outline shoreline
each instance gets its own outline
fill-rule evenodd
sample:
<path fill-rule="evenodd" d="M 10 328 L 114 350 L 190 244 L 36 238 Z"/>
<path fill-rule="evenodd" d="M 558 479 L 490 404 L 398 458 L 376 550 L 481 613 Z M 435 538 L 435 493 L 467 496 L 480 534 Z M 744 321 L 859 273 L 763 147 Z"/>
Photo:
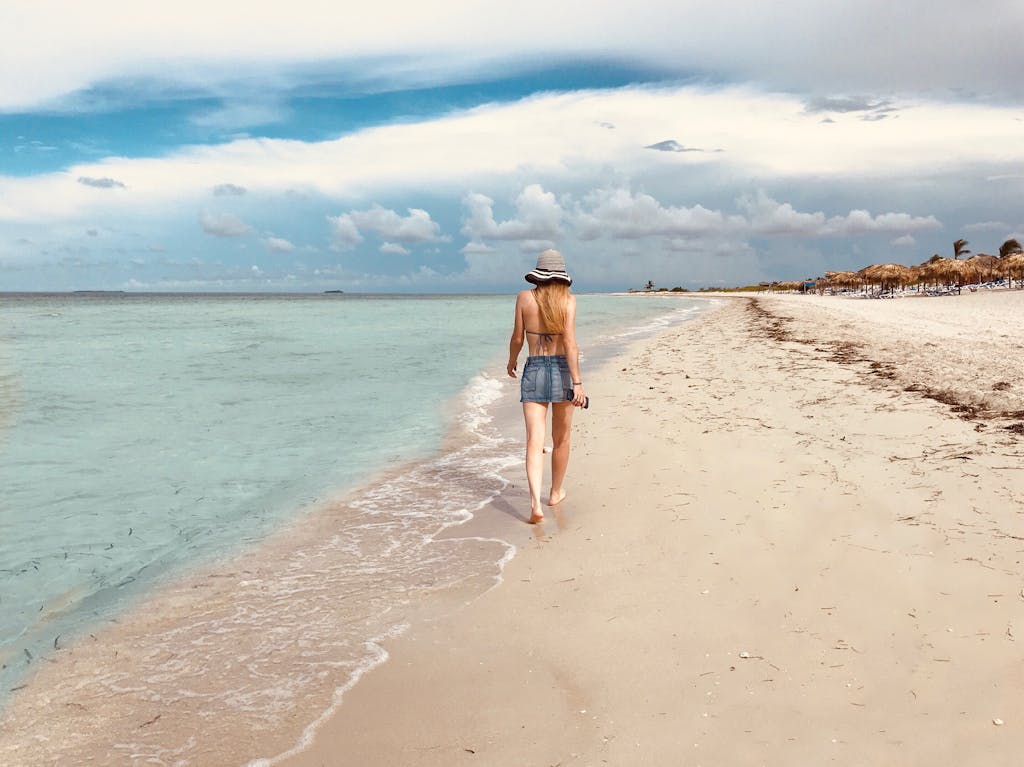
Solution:
<path fill-rule="evenodd" d="M 396 499 L 414 521 L 421 506 L 445 506 L 445 487 L 451 485 L 463 495 L 480 484 L 480 506 L 494 501 L 502 486 L 502 435 L 476 433 L 479 427 L 490 430 L 477 408 L 495 387 L 512 390 L 509 383 L 497 378 L 476 387 L 472 380 L 444 408 L 450 425 L 436 454 L 386 469 L 344 496 L 330 496 L 256 544 L 165 582 L 154 592 L 143 596 L 113 621 L 86 632 L 32 672 L 25 689 L 3 713 L 4 720 L 19 741 L 42 728 L 56 744 L 63 736 L 74 754 L 97 754 L 101 760 L 134 763 L 126 749 L 150 759 L 166 759 L 174 732 L 206 732 L 191 763 L 230 763 L 248 752 L 246 732 L 261 730 L 263 742 L 280 744 L 255 752 L 268 755 L 252 763 L 272 763 L 274 754 L 293 751 L 296 737 L 301 743 L 368 671 L 385 662 L 388 653 L 381 642 L 424 620 L 437 619 L 466 601 L 480 598 L 501 581 L 501 572 L 514 551 L 504 539 L 506 529 L 514 530 L 513 516 L 462 521 L 477 512 L 456 502 L 448 519 L 440 515 L 423 531 L 433 554 L 412 565 L 413 581 L 402 586 L 394 604 L 367 602 L 367 609 L 378 610 L 384 623 L 369 624 L 358 655 L 303 660 L 303 644 L 316 634 L 300 631 L 265 638 L 259 632 L 275 628 L 256 617 L 246 626 L 234 626 L 231 612 L 271 610 L 281 604 L 291 615 L 279 614 L 284 625 L 304 626 L 304 600 L 345 603 L 356 592 L 330 575 L 347 541 L 332 542 L 353 514 L 367 514 L 366 527 L 379 528 L 377 512 L 360 507 L 380 501 L 379 492 L 418 473 L 427 473 L 408 488 L 439 487 Z M 240 669 L 272 663 L 259 674 L 278 673 L 293 695 L 303 695 L 319 685 L 317 666 L 340 665 L 348 670 L 340 685 L 327 682 L 327 701 L 310 716 L 287 710 L 289 726 L 308 721 L 288 744 L 285 723 L 279 716 L 247 724 L 231 718 L 238 713 L 215 702 L 224 694 L 260 697 Z M 215 636 L 223 632 L 232 637 L 231 655 L 211 655 L 223 669 L 189 669 L 170 638 Z M 102 685 L 141 691 L 129 714 L 118 708 L 117 695 L 106 700 L 89 686 L 88 678 L 107 678 Z M 460 451 L 483 449 L 474 477 L 449 464 Z M 324 582 L 294 593 L 282 591 L 282 584 L 315 577 Z M 446 555 L 464 563 L 463 570 L 436 567 Z M 123 725 L 98 739 L 91 735 L 122 719 Z M 0 753 L 17 754 L 14 738 L 0 744 Z M 187 673 L 178 692 L 161 681 L 175 679 Z M 299 664 L 287 673 L 281 666 L 292 653 Z M 209 733 L 212 714 L 225 720 Z M 56 706 L 61 713 L 55 721 L 44 713 Z M 42 752 L 31 763 L 48 763 Z M 139 741 L 131 742 L 132 728 L 138 731 Z M 221 732 L 231 720 L 238 726 Z M 352 630 L 343 623 L 335 631 Z M 171 738 L 160 738 L 162 727 Z M 367 591 L 384 586 L 368 584 Z"/>
<path fill-rule="evenodd" d="M 1016 714 L 1023 682 L 1017 646 L 1024 508 L 1012 489 L 1019 480 L 1020 439 L 975 413 L 967 421 L 942 403 L 879 373 L 870 343 L 846 360 L 827 347 L 817 307 L 786 302 L 759 314 L 745 296 L 628 351 L 589 387 L 602 409 L 576 421 L 569 497 L 543 526 L 519 534 L 520 554 L 506 567 L 504 584 L 460 611 L 390 642 L 391 661 L 366 676 L 305 751 L 279 764 L 300 767 L 345 763 L 443 765 L 476 759 L 491 765 L 598 763 L 637 764 L 888 763 L 954 765 L 1010 764 L 1024 745 L 1024 724 Z M 526 498 L 522 478 L 501 496 L 512 507 Z"/>
<path fill-rule="evenodd" d="M 461 526 L 500 492 L 502 479 L 487 462 L 501 461 L 501 439 L 488 443 L 486 421 L 458 403 L 479 405 L 472 380 L 443 407 L 451 415 L 443 440 L 432 453 L 382 468 L 358 486 L 328 494 L 277 529 L 224 555 L 212 556 L 195 567 L 163 576 L 156 588 L 135 598 L 115 616 L 62 642 L 51 657 L 33 658 L 35 669 L 15 687 L 0 713 L 1 730 L 18 736 L 0 739 L 0 762 L 22 765 L 89 760 L 113 764 L 157 763 L 175 753 L 189 764 L 265 763 L 267 759 L 252 757 L 249 733 L 261 730 L 270 754 L 293 751 L 366 673 L 388 660 L 383 643 L 440 608 L 445 593 L 479 596 L 495 586 L 513 550 L 500 537 L 460 535 Z M 354 518 L 363 517 L 370 536 L 386 525 L 435 552 L 411 582 L 373 579 L 392 557 L 386 540 L 353 562 L 346 554 Z M 356 598 L 366 615 L 350 614 L 335 627 L 343 653 L 320 659 L 307 657 L 314 601 L 343 604 Z M 449 472 L 461 453 L 483 450 L 486 466 L 466 477 L 459 498 L 448 498 L 442 490 L 420 491 L 410 508 L 407 485 Z M 309 715 L 285 707 L 286 720 L 272 707 L 256 720 L 242 723 L 238 715 L 252 703 L 279 695 L 285 689 L 262 691 L 251 682 L 272 673 Z M 40 748 L 28 758 L 22 748 L 42 739 L 58 745 L 50 756 Z M 177 750 L 196 732 L 203 733 L 197 752 L 186 755 Z M 207 649 L 187 662 L 177 646 L 181 641 Z M 317 667 L 346 669 L 338 685 L 329 680 Z M 460 566 L 444 566 L 444 549 L 458 548 Z M 235 725 L 211 736 L 212 715 Z M 406 506 L 407 516 L 385 514 L 379 507 L 391 504 Z M 280 730 L 297 719 L 303 723 L 290 739 Z M 465 492 L 473 493 L 476 505 L 463 506 Z M 290 673 L 282 673 L 281 663 L 294 662 Z M 328 634 L 320 630 L 319 641 L 330 644 Z M 355 569 L 355 582 L 343 571 Z M 164 726 L 170 738 L 159 737 Z M 263 620 L 265 610 L 274 621 Z"/>

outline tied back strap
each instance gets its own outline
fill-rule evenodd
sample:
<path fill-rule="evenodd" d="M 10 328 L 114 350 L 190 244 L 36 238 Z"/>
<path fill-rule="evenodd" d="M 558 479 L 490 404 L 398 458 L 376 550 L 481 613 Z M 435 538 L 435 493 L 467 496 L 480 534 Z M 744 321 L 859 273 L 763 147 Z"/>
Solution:
<path fill-rule="evenodd" d="M 561 333 L 551 333 L 536 331 L 532 331 L 526 330 L 525 332 L 528 334 L 539 336 L 540 344 L 540 351 L 543 356 L 546 346 L 553 344 L 554 337 L 562 335 Z"/>

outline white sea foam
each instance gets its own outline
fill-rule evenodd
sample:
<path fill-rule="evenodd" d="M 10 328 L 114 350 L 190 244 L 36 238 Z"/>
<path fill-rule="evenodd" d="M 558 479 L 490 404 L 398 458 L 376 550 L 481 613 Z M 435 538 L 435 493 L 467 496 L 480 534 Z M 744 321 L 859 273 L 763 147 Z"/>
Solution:
<path fill-rule="evenodd" d="M 493 418 L 489 407 L 506 393 L 502 381 L 482 373 L 473 377 L 468 385 L 461 394 L 462 410 L 458 417 L 462 426 L 469 431 L 480 436 L 490 436 L 482 433 L 481 427 L 492 422 Z"/>
<path fill-rule="evenodd" d="M 312 744 L 316 733 L 323 724 L 328 721 L 342 703 L 344 696 L 359 682 L 363 675 L 386 662 L 390 656 L 382 645 L 385 641 L 399 637 L 409 629 L 408 624 L 401 624 L 393 627 L 383 634 L 366 643 L 370 656 L 361 666 L 354 670 L 348 680 L 334 691 L 330 705 L 322 711 L 316 719 L 305 727 L 297 743 L 291 748 L 271 758 L 258 758 L 248 762 L 247 767 L 271 767 L 309 748 Z"/>
<path fill-rule="evenodd" d="M 715 306 L 721 302 L 713 299 L 703 299 L 700 304 L 696 304 L 674 308 L 670 311 L 654 316 L 647 321 L 636 324 L 609 334 L 604 337 L 606 341 L 622 340 L 651 335 L 681 322 L 685 322 L 706 310 L 706 306 Z"/>

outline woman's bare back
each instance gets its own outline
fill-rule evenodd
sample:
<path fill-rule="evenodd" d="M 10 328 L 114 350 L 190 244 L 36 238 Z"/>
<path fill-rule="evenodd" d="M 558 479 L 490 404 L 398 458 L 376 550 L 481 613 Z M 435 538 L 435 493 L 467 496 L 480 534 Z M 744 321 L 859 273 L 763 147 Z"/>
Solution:
<path fill-rule="evenodd" d="M 541 321 L 540 310 L 535 297 L 533 289 L 528 289 L 521 292 L 522 302 L 523 325 L 530 356 L 565 355 L 566 351 L 563 334 L 545 333 Z"/>

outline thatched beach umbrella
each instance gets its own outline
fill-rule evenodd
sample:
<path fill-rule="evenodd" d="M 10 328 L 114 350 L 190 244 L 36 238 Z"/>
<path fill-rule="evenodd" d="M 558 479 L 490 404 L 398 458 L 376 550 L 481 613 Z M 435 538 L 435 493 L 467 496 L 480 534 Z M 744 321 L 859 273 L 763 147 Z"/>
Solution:
<path fill-rule="evenodd" d="M 1001 275 L 1003 265 L 1002 261 L 996 256 L 984 254 L 977 254 L 962 262 L 969 268 L 971 277 L 979 282 L 988 282 Z"/>
<path fill-rule="evenodd" d="M 949 285 L 954 284 L 961 287 L 970 268 L 961 260 L 949 258 L 941 258 L 932 260 L 921 265 L 921 274 L 923 279 L 939 284 Z"/>
<path fill-rule="evenodd" d="M 878 284 L 882 289 L 889 288 L 894 291 L 895 287 L 909 284 L 913 281 L 911 270 L 905 266 L 891 263 L 887 264 L 871 265 L 860 271 L 866 280 L 873 284 Z"/>
<path fill-rule="evenodd" d="M 861 285 L 861 279 L 856 273 L 848 271 L 840 271 L 836 272 L 826 272 L 826 278 L 830 286 L 834 288 L 853 288 Z"/>
<path fill-rule="evenodd" d="M 936 284 L 938 281 L 938 272 L 934 262 L 924 262 L 916 267 L 919 284 Z"/>
<path fill-rule="evenodd" d="M 949 267 L 953 278 L 953 282 L 960 288 L 969 281 L 973 273 L 973 268 L 964 261 L 956 259 L 952 259 Z"/>
<path fill-rule="evenodd" d="M 946 276 L 943 262 L 947 259 L 934 259 L 919 265 L 918 270 L 919 281 L 928 284 L 938 285 L 944 280 Z"/>
<path fill-rule="evenodd" d="M 870 265 L 853 273 L 856 280 L 856 284 L 861 288 L 865 294 L 868 292 L 870 286 L 874 284 L 870 273 L 871 267 Z"/>
<path fill-rule="evenodd" d="M 940 271 L 946 284 L 961 286 L 969 280 L 972 270 L 963 260 L 955 259 L 943 259 L 939 264 Z"/>
<path fill-rule="evenodd" d="M 883 264 L 874 269 L 875 273 L 884 285 L 902 286 L 908 284 L 912 281 L 912 274 L 910 268 L 906 266 L 898 264 L 891 263 L 889 264 Z"/>
<path fill-rule="evenodd" d="M 856 273 L 863 282 L 872 286 L 877 285 L 881 286 L 883 279 L 882 270 L 885 265 L 879 264 L 872 264 L 863 268 Z"/>
<path fill-rule="evenodd" d="M 1024 280 L 1024 253 L 1017 253 L 1000 260 L 1003 266 L 1010 282 L 1011 288 L 1013 279 Z"/>

